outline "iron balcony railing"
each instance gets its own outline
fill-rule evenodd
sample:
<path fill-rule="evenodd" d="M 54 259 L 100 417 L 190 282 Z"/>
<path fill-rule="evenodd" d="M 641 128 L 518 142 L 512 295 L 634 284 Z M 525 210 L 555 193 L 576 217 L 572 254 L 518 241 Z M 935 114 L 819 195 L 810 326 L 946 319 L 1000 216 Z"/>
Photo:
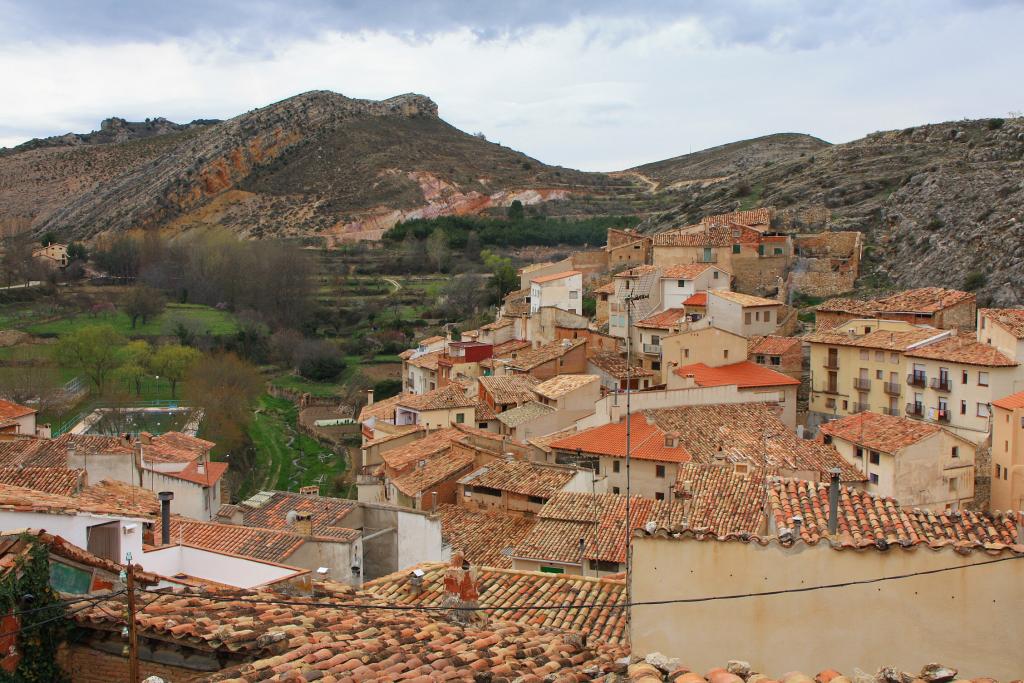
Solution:
<path fill-rule="evenodd" d="M 912 386 L 925 387 L 927 384 L 927 378 L 925 372 L 915 372 L 910 373 L 907 377 L 907 383 Z"/>
<path fill-rule="evenodd" d="M 936 378 L 935 377 L 931 378 L 929 385 L 933 389 L 945 392 L 951 392 L 951 381 L 948 376 L 944 377 L 941 376 Z"/>
<path fill-rule="evenodd" d="M 882 414 L 895 417 L 899 417 L 900 412 L 898 409 L 886 407 L 882 407 Z"/>
<path fill-rule="evenodd" d="M 883 382 L 883 389 L 886 394 L 897 396 L 901 394 L 902 389 L 901 385 L 897 382 Z"/>
<path fill-rule="evenodd" d="M 853 412 L 857 413 L 862 412 L 866 412 L 870 411 L 870 403 L 865 403 L 856 402 L 852 404 Z"/>
<path fill-rule="evenodd" d="M 907 416 L 912 417 L 923 417 L 924 408 L 922 403 L 911 402 L 906 404 L 906 412 Z"/>
<path fill-rule="evenodd" d="M 853 379 L 853 385 L 856 390 L 866 391 L 870 390 L 872 382 L 870 379 L 857 377 Z"/>
<path fill-rule="evenodd" d="M 934 410 L 934 419 L 935 421 L 947 424 L 950 422 L 951 415 L 949 409 L 947 408 L 936 407 Z"/>
<path fill-rule="evenodd" d="M 839 370 L 838 363 L 838 358 L 826 358 L 822 365 L 826 369 L 835 370 Z"/>
<path fill-rule="evenodd" d="M 649 344 L 645 343 L 643 346 L 643 352 L 648 354 L 661 355 L 661 349 L 660 345 L 656 344 Z"/>

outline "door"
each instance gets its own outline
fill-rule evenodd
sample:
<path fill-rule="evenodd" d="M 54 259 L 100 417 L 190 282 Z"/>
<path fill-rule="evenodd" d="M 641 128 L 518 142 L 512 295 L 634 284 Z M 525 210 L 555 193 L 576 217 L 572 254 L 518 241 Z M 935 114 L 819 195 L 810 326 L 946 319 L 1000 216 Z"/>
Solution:
<path fill-rule="evenodd" d="M 117 521 L 93 526 L 87 528 L 87 550 L 97 556 L 120 564 L 123 560 L 120 556 L 119 531 L 120 526 Z"/>

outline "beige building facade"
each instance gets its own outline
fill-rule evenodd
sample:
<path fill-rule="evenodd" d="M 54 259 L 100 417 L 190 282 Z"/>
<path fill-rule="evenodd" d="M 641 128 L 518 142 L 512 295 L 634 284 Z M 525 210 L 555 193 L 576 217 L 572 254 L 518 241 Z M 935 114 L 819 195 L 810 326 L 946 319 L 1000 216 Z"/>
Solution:
<path fill-rule="evenodd" d="M 993 401 L 993 423 L 991 457 L 991 486 L 990 509 L 1003 511 L 1012 510 L 1020 514 L 1024 509 L 1024 392 Z"/>

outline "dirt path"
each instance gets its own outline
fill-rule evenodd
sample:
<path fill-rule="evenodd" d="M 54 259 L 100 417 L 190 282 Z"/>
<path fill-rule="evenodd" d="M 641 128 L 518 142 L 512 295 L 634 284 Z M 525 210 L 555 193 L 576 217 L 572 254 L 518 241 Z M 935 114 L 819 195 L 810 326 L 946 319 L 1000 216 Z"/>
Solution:
<path fill-rule="evenodd" d="M 402 289 L 402 286 L 397 280 L 387 277 L 382 278 L 396 288 L 393 293 L 396 293 Z"/>
<path fill-rule="evenodd" d="M 647 186 L 646 192 L 650 194 L 657 192 L 660 183 L 639 172 L 633 171 L 621 171 L 623 172 L 612 173 L 608 175 L 622 177 L 628 176 L 635 178 Z"/>

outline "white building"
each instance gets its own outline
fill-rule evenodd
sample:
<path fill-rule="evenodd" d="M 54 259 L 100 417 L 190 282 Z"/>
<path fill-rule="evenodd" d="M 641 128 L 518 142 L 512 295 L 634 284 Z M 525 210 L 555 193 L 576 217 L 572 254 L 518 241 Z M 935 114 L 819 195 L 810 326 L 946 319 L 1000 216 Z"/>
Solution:
<path fill-rule="evenodd" d="M 690 264 L 669 266 L 661 271 L 661 309 L 683 308 L 687 299 L 696 294 L 710 290 L 729 290 L 731 278 L 729 273 L 711 264 L 705 263 L 694 263 Z"/>
<path fill-rule="evenodd" d="M 543 307 L 554 307 L 577 314 L 582 316 L 582 272 L 571 270 L 533 278 L 530 283 L 530 312 L 535 313 Z"/>

